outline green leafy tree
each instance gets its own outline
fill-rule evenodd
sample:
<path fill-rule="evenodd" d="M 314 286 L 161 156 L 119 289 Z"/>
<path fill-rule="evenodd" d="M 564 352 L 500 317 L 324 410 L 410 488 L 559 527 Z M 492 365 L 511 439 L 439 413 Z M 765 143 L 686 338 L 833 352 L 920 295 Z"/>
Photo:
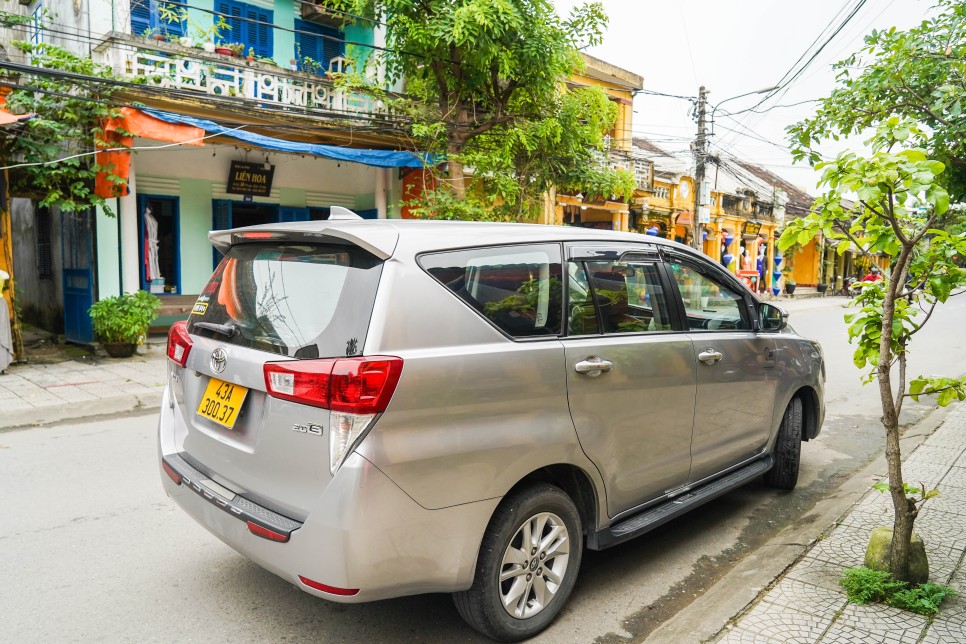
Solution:
<path fill-rule="evenodd" d="M 814 117 L 802 121 L 790 129 L 794 156 L 819 161 L 815 144 L 827 139 L 859 134 L 892 116 L 904 117 L 926 126 L 932 134 L 926 144 L 930 157 L 946 164 L 948 170 L 938 179 L 957 202 L 966 199 L 966 120 L 963 116 L 966 90 L 966 4 L 960 0 L 938 0 L 934 16 L 907 30 L 889 29 L 873 32 L 865 38 L 865 47 L 836 65 L 838 85 L 827 97 L 820 100 Z M 961 220 L 961 213 L 952 212 L 956 221 Z M 936 224 L 947 223 L 941 218 Z"/>
<path fill-rule="evenodd" d="M 11 193 L 33 198 L 42 206 L 54 206 L 63 211 L 83 211 L 98 205 L 111 214 L 105 199 L 94 193 L 94 179 L 102 171 L 119 186 L 125 181 L 112 173 L 113 168 L 99 165 L 92 154 L 106 120 L 118 114 L 118 109 L 110 101 L 111 89 L 96 79 L 114 79 L 110 66 L 103 65 L 54 45 L 13 42 L 14 46 L 30 57 L 31 64 L 39 69 L 37 74 L 25 75 L 20 80 L 20 86 L 8 95 L 8 107 L 13 113 L 34 115 L 23 125 L 24 130 L 18 136 L 0 138 L 0 158 L 4 165 L 27 164 L 10 172 Z M 57 77 L 56 70 L 87 78 L 91 81 Z"/>
<path fill-rule="evenodd" d="M 811 214 L 788 224 L 779 241 L 780 250 L 803 244 L 820 234 L 841 253 L 851 249 L 867 255 L 881 253 L 890 257 L 890 270 L 885 280 L 864 283 L 855 301 L 858 311 L 846 316 L 850 341 L 856 344 L 853 361 L 859 369 L 868 369 L 864 382 L 878 382 L 885 433 L 890 493 L 895 511 L 889 571 L 899 581 L 909 581 L 909 552 L 914 523 L 921 504 L 936 493 L 907 486 L 903 479 L 900 447 L 899 419 L 904 399 L 935 394 L 941 406 L 966 398 L 966 378 L 921 376 L 908 380 L 907 359 L 910 342 L 929 320 L 938 305 L 947 301 L 956 289 L 966 286 L 966 272 L 956 262 L 966 251 L 966 234 L 953 235 L 935 226 L 949 207 L 949 196 L 942 182 L 946 164 L 931 158 L 920 145 L 930 141 L 915 123 L 893 116 L 884 120 L 869 143 L 873 154 L 863 157 L 847 151 L 832 161 L 815 163 L 827 192 L 816 199 Z M 859 197 L 855 205 L 846 195 Z"/>
<path fill-rule="evenodd" d="M 587 187 L 589 193 L 627 198 L 633 190 L 633 178 L 629 171 L 614 171 L 592 160 L 592 151 L 604 149 L 604 134 L 613 127 L 617 112 L 600 89 L 567 92 L 563 82 L 583 64 L 578 49 L 599 42 L 606 19 L 600 2 L 577 7 L 566 21 L 557 16 L 551 3 L 544 0 L 334 0 L 333 7 L 380 20 L 386 23 L 387 50 L 367 59 L 370 65 L 383 65 L 390 80 L 406 79 L 406 94 L 402 97 L 383 94 L 395 114 L 408 118 L 415 149 L 446 155 L 446 166 L 440 177 L 440 188 L 426 193 L 417 212 L 445 218 L 508 219 L 534 215 L 547 188 L 559 184 Z M 347 82 L 378 93 L 373 83 L 365 84 L 361 75 Z M 472 168 L 474 185 L 467 185 L 466 167 Z"/>

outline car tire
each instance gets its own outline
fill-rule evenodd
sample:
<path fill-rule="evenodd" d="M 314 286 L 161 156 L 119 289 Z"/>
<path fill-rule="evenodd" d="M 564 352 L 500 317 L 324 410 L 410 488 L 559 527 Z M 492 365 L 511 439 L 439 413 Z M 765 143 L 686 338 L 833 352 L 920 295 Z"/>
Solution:
<path fill-rule="evenodd" d="M 779 489 L 788 490 L 794 489 L 797 483 L 799 470 L 802 438 L 802 400 L 797 397 L 791 400 L 785 411 L 779 429 L 773 456 L 775 460 L 774 466 L 764 476 L 764 482 L 767 486 Z"/>
<path fill-rule="evenodd" d="M 510 494 L 499 505 L 484 534 L 478 559 L 473 586 L 469 590 L 454 594 L 454 601 L 460 615 L 474 629 L 497 641 L 513 642 L 532 637 L 546 628 L 565 605 L 574 585 L 581 561 L 583 545 L 581 520 L 573 501 L 561 489 L 549 484 L 541 484 Z M 520 547 L 528 537 L 530 541 L 529 551 Z M 537 531 L 543 538 L 535 538 Z"/>

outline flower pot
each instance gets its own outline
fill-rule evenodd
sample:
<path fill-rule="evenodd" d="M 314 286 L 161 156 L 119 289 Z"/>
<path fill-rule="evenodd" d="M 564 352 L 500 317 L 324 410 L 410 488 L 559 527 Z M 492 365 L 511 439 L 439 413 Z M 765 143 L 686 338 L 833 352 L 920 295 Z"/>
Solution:
<path fill-rule="evenodd" d="M 202 44 L 202 48 L 205 52 L 210 53 L 215 53 L 216 48 L 213 42 L 207 41 Z"/>
<path fill-rule="evenodd" d="M 796 288 L 796 284 L 794 283 L 786 283 L 785 286 L 785 290 L 786 294 L 791 295 L 793 295 Z"/>
<path fill-rule="evenodd" d="M 130 357 L 135 353 L 137 346 L 135 343 L 125 342 L 105 342 L 101 344 L 110 357 L 119 358 L 126 358 Z"/>
<path fill-rule="evenodd" d="M 224 47 L 215 47 L 214 52 L 222 55 L 233 56 L 233 53 L 231 49 Z"/>
<path fill-rule="evenodd" d="M 822 283 L 817 285 L 817 291 L 821 294 L 825 294 L 829 287 L 829 285 L 825 283 Z"/>

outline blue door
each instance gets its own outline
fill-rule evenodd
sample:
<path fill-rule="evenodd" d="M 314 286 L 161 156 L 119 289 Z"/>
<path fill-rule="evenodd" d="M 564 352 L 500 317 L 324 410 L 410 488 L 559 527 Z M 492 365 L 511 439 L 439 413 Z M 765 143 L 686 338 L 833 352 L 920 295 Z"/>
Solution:
<path fill-rule="evenodd" d="M 92 342 L 94 338 L 88 310 L 93 303 L 93 275 L 91 219 L 89 211 L 84 212 L 62 213 L 62 233 L 61 237 L 62 263 L 62 284 L 64 304 L 64 317 L 65 339 L 69 342 L 85 344 Z"/>

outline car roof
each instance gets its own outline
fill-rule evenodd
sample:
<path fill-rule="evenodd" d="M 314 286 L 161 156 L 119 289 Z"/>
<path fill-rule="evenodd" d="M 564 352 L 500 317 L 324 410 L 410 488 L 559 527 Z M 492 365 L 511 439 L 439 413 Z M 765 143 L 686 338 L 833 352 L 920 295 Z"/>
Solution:
<path fill-rule="evenodd" d="M 344 240 L 364 248 L 382 259 L 387 259 L 399 250 L 408 254 L 465 247 L 536 242 L 585 241 L 607 243 L 647 243 L 677 248 L 692 253 L 693 249 L 676 242 L 654 236 L 571 226 L 501 222 L 483 222 L 401 219 L 357 220 L 338 219 L 303 222 L 285 222 L 209 232 L 209 238 L 213 245 L 224 253 L 231 244 L 234 235 L 261 231 L 282 233 L 313 234 Z"/>

